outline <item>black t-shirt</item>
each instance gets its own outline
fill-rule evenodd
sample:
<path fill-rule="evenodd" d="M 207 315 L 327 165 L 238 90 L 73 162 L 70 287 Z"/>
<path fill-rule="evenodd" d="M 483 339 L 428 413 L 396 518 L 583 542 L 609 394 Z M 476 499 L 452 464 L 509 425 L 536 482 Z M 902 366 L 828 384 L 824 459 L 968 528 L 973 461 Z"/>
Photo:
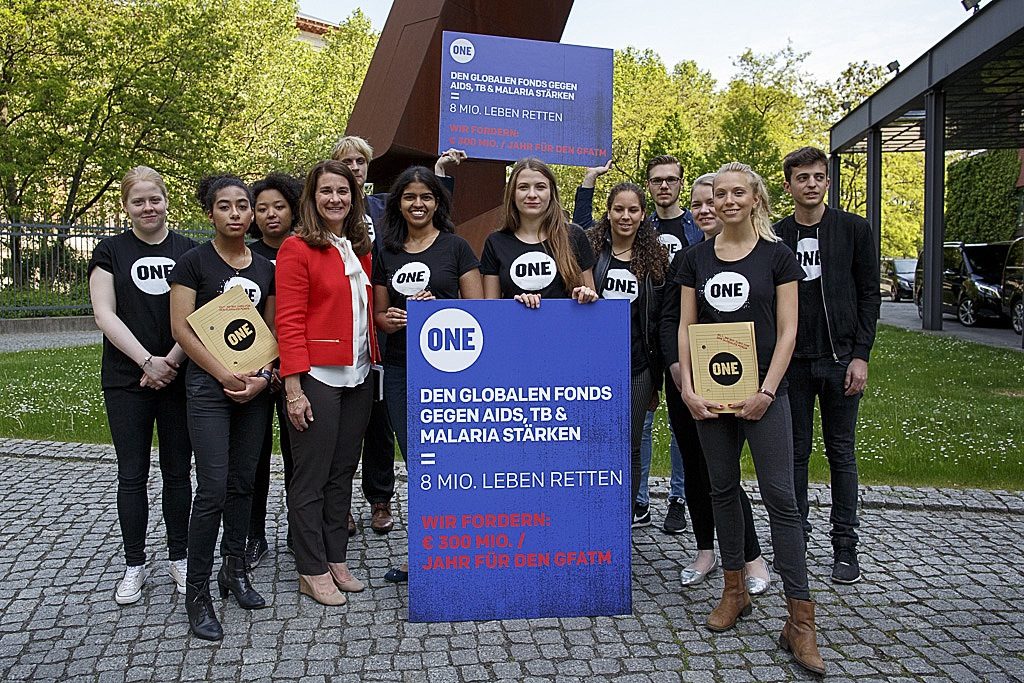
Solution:
<path fill-rule="evenodd" d="M 818 232 L 819 224 L 804 226 L 797 224 L 798 230 L 796 260 L 803 270 L 805 277 L 799 284 L 799 295 L 798 330 L 794 358 L 819 358 L 831 355 L 831 350 L 824 312 Z"/>
<path fill-rule="evenodd" d="M 682 255 L 684 260 L 677 277 L 677 284 L 695 289 L 697 301 L 697 323 L 754 322 L 760 380 L 766 376 L 776 342 L 776 286 L 803 279 L 804 274 L 794 258 L 793 253 L 784 243 L 759 239 L 750 253 L 738 260 L 730 262 L 719 259 L 714 251 L 715 237 L 697 244 Z M 779 393 L 784 392 L 786 384 L 784 379 L 779 388 Z"/>
<path fill-rule="evenodd" d="M 161 243 L 152 245 L 141 240 L 129 229 L 121 234 L 103 239 L 95 248 L 88 266 L 89 275 L 97 267 L 112 274 L 116 301 L 116 314 L 148 352 L 157 356 L 165 356 L 174 346 L 169 316 L 169 286 L 167 276 L 179 258 L 197 244 L 189 238 L 170 232 Z M 101 375 L 101 384 L 104 389 L 116 388 L 149 391 L 138 386 L 143 371 L 104 336 Z M 185 374 L 179 370 L 178 380 Z"/>
<path fill-rule="evenodd" d="M 511 233 L 495 232 L 488 236 L 483 251 L 480 268 L 482 274 L 499 276 L 501 298 L 512 298 L 516 295 L 526 293 L 540 294 L 544 298 L 566 298 L 572 293 L 566 291 L 565 284 L 557 270 L 556 262 L 546 241 L 536 244 L 524 243 Z M 575 224 L 569 224 L 569 241 L 581 271 L 591 270 L 596 260 L 592 248 L 583 230 Z"/>
<path fill-rule="evenodd" d="M 276 266 L 276 260 L 278 249 L 268 245 L 261 239 L 248 243 L 247 245 L 253 253 L 257 254 L 267 259 Z"/>
<path fill-rule="evenodd" d="M 427 249 L 417 253 L 393 252 L 381 246 L 379 256 L 373 265 L 372 284 L 387 287 L 391 307 L 406 309 L 407 298 L 425 289 L 430 291 L 436 299 L 460 299 L 459 277 L 479 267 L 479 263 L 466 240 L 454 234 L 441 232 Z M 385 364 L 402 366 L 406 365 L 406 332 L 404 328 L 388 336 L 385 354 Z"/>
<path fill-rule="evenodd" d="M 665 245 L 669 253 L 669 263 L 671 264 L 677 256 L 687 247 L 688 243 L 684 230 L 683 223 L 683 213 L 679 216 L 671 219 L 658 219 L 657 226 L 658 239 L 661 244 Z"/>
<path fill-rule="evenodd" d="M 641 284 L 630 270 L 630 263 L 612 257 L 606 274 L 602 283 L 597 283 L 601 299 L 624 299 L 630 301 L 631 357 L 631 372 L 635 374 L 646 368 L 648 364 L 643 342 L 643 335 L 639 296 Z"/>
<path fill-rule="evenodd" d="M 247 267 L 237 270 L 226 263 L 215 250 L 213 242 L 209 241 L 198 246 L 181 256 L 166 280 L 170 283 L 177 283 L 196 291 L 195 309 L 199 308 L 234 286 L 241 285 L 258 311 L 262 316 L 268 296 L 274 296 L 274 266 L 270 261 L 256 253 L 252 253 L 251 262 Z"/>

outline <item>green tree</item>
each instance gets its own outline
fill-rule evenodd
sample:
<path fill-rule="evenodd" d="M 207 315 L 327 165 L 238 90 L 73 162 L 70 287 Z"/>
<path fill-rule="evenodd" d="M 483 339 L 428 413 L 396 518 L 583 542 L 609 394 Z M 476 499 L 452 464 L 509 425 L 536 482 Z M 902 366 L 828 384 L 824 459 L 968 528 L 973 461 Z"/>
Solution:
<path fill-rule="evenodd" d="M 1020 201 L 1016 184 L 1021 172 L 1021 160 L 1016 150 L 1000 149 L 988 151 L 963 158 L 949 165 L 946 188 L 945 227 L 947 239 L 969 242 L 985 242 L 1007 240 L 1014 236 L 1018 228 L 1020 217 Z"/>

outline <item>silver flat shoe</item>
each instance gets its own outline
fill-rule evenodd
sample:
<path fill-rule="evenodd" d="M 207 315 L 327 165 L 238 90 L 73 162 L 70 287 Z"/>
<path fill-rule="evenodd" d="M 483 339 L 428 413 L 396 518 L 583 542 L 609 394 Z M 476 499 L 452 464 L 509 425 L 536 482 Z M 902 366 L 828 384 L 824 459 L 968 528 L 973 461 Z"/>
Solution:
<path fill-rule="evenodd" d="M 688 586 L 696 585 L 704 581 L 708 575 L 716 571 L 719 567 L 718 557 L 716 556 L 711 566 L 704 573 L 688 567 L 681 570 L 680 575 L 681 585 Z"/>
<path fill-rule="evenodd" d="M 752 596 L 763 594 L 767 591 L 770 585 L 770 572 L 766 561 L 761 557 L 762 562 L 765 568 L 765 572 L 769 577 L 767 580 L 762 578 L 746 575 L 744 579 L 748 594 Z"/>

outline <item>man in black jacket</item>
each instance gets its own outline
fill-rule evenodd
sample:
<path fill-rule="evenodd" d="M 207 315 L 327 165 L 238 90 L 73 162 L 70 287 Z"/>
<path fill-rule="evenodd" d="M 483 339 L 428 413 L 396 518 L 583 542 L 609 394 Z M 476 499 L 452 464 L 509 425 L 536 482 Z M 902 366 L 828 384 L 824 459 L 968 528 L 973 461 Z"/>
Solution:
<path fill-rule="evenodd" d="M 794 252 L 806 275 L 799 285 L 799 318 L 796 348 L 787 374 L 793 426 L 795 487 L 805 531 L 809 537 L 807 489 L 809 456 L 812 449 L 815 398 L 819 404 L 825 450 L 830 470 L 832 495 L 831 536 L 834 553 L 832 582 L 847 584 L 859 581 L 861 577 L 857 554 L 857 528 L 858 478 L 855 451 L 855 437 L 858 406 L 867 381 L 869 356 L 874 340 L 880 304 L 878 257 L 869 223 L 859 216 L 824 206 L 829 185 L 828 160 L 823 150 L 806 146 L 787 155 L 784 161 L 785 189 L 794 199 L 796 212 L 775 224 L 776 232 Z"/>

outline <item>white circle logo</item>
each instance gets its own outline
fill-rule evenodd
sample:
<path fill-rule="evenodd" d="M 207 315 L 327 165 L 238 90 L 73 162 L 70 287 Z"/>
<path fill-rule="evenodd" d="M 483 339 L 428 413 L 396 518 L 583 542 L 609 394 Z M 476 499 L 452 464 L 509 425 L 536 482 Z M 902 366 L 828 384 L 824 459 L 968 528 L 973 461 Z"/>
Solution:
<path fill-rule="evenodd" d="M 798 241 L 797 245 L 796 258 L 803 269 L 805 274 L 805 280 L 813 280 L 818 279 L 821 275 L 821 267 L 820 260 L 819 243 L 817 238 L 805 238 Z"/>
<path fill-rule="evenodd" d="M 449 49 L 450 55 L 455 62 L 462 64 L 467 63 L 471 61 L 475 54 L 475 48 L 472 42 L 464 38 L 458 38 L 451 43 Z"/>
<path fill-rule="evenodd" d="M 375 242 L 375 230 L 372 218 L 369 214 L 364 214 L 364 221 L 367 227 L 369 239 L 371 243 Z"/>
<path fill-rule="evenodd" d="M 161 295 L 169 292 L 170 287 L 166 281 L 167 276 L 175 265 L 175 261 L 167 257 L 157 256 L 139 258 L 132 266 L 130 270 L 132 279 L 137 288 L 146 294 L 155 295 Z"/>
<path fill-rule="evenodd" d="M 557 267 L 553 258 L 544 251 L 531 251 L 523 254 L 513 261 L 510 268 L 511 279 L 520 289 L 531 292 L 542 290 L 551 284 L 557 274 Z"/>
<path fill-rule="evenodd" d="M 429 282 L 431 273 L 429 268 L 426 264 L 419 262 L 412 262 L 401 267 L 394 275 L 392 279 L 392 286 L 398 292 L 406 296 L 412 296 L 421 291 L 427 289 Z"/>
<path fill-rule="evenodd" d="M 226 292 L 235 286 L 241 286 L 252 302 L 254 306 L 258 306 L 262 297 L 262 293 L 260 287 L 250 279 L 238 276 L 235 276 L 225 281 L 221 292 Z"/>
<path fill-rule="evenodd" d="M 630 271 L 626 269 L 610 269 L 605 276 L 603 290 L 601 296 L 605 299 L 624 299 L 632 302 L 638 297 L 638 282 L 634 274 Z"/>
<path fill-rule="evenodd" d="M 742 275 L 736 272 L 727 271 L 716 274 L 706 282 L 704 288 L 704 296 L 708 303 L 717 310 L 723 312 L 732 312 L 738 310 L 746 304 L 749 296 L 749 281 Z"/>
<path fill-rule="evenodd" d="M 471 366 L 481 354 L 484 343 L 483 332 L 477 320 L 469 313 L 460 309 L 443 309 L 432 314 L 425 322 L 420 332 L 420 349 L 426 361 L 437 370 L 452 373 L 464 370 Z"/>
<path fill-rule="evenodd" d="M 659 234 L 658 241 L 667 248 L 668 251 L 669 263 L 672 263 L 676 255 L 682 248 L 682 244 L 678 237 L 674 235 L 665 233 L 666 234 Z"/>

